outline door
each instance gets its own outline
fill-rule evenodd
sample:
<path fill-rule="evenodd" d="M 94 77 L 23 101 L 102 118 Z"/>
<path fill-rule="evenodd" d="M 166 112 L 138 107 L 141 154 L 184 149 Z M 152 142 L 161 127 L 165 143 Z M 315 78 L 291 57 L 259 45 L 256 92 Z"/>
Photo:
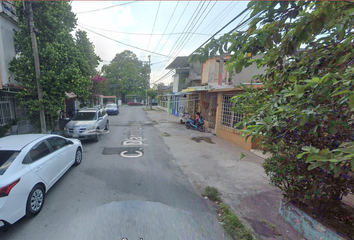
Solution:
<path fill-rule="evenodd" d="M 59 172 L 61 173 L 67 169 L 73 164 L 75 156 L 74 150 L 75 150 L 68 142 L 68 141 L 62 138 L 58 137 L 52 137 L 46 140 L 51 147 L 53 151 L 53 154 L 57 155 L 58 161 Z"/>
<path fill-rule="evenodd" d="M 30 169 L 38 176 L 50 187 L 54 184 L 59 175 L 58 158 L 56 155 L 51 152 L 47 145 L 44 141 L 41 141 L 41 142 L 35 145 L 29 152 L 27 157 L 30 159 L 29 164 Z"/>

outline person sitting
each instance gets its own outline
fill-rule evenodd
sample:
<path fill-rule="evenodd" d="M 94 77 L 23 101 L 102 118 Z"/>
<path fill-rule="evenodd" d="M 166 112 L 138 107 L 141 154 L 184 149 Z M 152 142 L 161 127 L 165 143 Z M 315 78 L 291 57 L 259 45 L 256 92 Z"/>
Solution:
<path fill-rule="evenodd" d="M 200 115 L 200 113 L 199 112 L 195 112 L 194 126 L 195 124 L 196 126 L 199 121 Z"/>

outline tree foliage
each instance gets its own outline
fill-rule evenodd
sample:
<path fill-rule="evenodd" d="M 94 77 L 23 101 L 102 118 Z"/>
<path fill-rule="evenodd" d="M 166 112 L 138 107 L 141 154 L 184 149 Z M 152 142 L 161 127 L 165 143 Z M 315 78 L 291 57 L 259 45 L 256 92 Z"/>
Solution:
<path fill-rule="evenodd" d="M 149 67 L 143 64 L 132 51 L 126 50 L 116 55 L 109 65 L 104 65 L 102 68 L 102 72 L 105 78 L 107 78 L 107 86 L 104 92 L 109 95 L 114 95 L 124 100 L 126 95 L 136 95 L 145 96 L 146 84 L 145 80 L 150 71 Z"/>
<path fill-rule="evenodd" d="M 56 117 L 59 110 L 63 108 L 63 101 L 65 96 L 65 92 L 73 92 L 78 96 L 84 99 L 89 96 L 90 75 L 98 63 L 99 58 L 93 53 L 93 46 L 88 40 L 85 33 L 80 31 L 76 34 L 76 42 L 71 33 L 74 29 L 76 25 L 76 21 L 75 14 L 71 11 L 71 7 L 68 2 L 60 1 L 44 2 L 32 2 L 32 6 L 34 17 L 35 27 L 38 31 L 37 38 L 41 75 L 38 81 L 41 83 L 43 95 L 43 103 L 47 117 L 52 116 Z M 14 34 L 15 48 L 19 55 L 10 62 L 10 69 L 16 76 L 17 80 L 23 84 L 26 89 L 17 95 L 21 104 L 27 107 L 28 113 L 27 117 L 35 122 L 38 122 L 39 116 L 39 103 L 37 95 L 34 61 L 30 35 L 30 30 L 28 25 L 25 11 L 22 10 L 23 6 L 22 2 L 17 2 L 19 19 L 18 24 L 20 30 Z"/>
<path fill-rule="evenodd" d="M 354 57 L 354 3 L 349 1 L 283 1 L 279 2 L 253 1 L 248 4 L 252 10 L 251 16 L 255 16 L 247 29 L 216 39 L 197 51 L 198 55 L 193 55 L 191 59 L 204 61 L 215 54 L 232 53 L 232 57 L 227 64 L 228 70 L 238 72 L 255 62 L 260 67 L 267 67 L 265 73 L 254 77 L 260 80 L 264 85 L 262 91 L 243 86 L 244 92 L 234 97 L 235 111 L 245 113 L 244 121 L 239 124 L 245 127 L 243 134 L 254 141 L 260 138 L 262 147 L 272 153 L 273 157 L 267 159 L 264 165 L 265 169 L 273 184 L 283 190 L 285 197 L 313 203 L 321 207 L 333 205 L 327 203 L 339 201 L 343 195 L 354 192 L 354 180 L 353 176 L 354 166 L 353 120 L 354 100 Z M 255 56 L 264 56 L 256 59 Z"/>

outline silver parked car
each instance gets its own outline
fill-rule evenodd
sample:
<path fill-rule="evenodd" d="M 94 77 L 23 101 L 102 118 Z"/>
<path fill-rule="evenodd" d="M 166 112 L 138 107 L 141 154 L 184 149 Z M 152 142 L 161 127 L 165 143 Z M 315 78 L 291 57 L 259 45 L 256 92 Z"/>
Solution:
<path fill-rule="evenodd" d="M 104 130 L 109 131 L 109 122 L 107 114 L 105 109 L 85 109 L 80 111 L 70 120 L 72 121 L 68 122 L 64 128 L 64 134 L 66 137 L 77 138 L 81 140 L 92 139 L 98 143 L 100 136 Z"/>

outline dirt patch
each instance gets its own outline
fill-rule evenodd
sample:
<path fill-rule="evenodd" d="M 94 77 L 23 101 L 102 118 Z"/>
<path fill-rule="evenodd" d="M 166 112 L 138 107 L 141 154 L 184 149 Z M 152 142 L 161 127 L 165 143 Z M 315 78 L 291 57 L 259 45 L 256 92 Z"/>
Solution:
<path fill-rule="evenodd" d="M 171 135 L 169 133 L 165 132 L 164 132 L 162 136 L 165 137 L 171 137 Z"/>
<path fill-rule="evenodd" d="M 210 144 L 216 144 L 208 137 L 192 137 L 191 139 L 196 142 L 199 143 L 202 141 L 204 141 Z"/>
<path fill-rule="evenodd" d="M 245 218 L 250 224 L 251 222 L 252 227 L 256 233 L 265 237 L 273 237 L 277 235 L 273 232 L 273 231 L 272 227 L 268 225 L 268 224 L 263 221 L 260 221 L 255 219 Z M 279 236 L 279 233 L 278 234 Z"/>

